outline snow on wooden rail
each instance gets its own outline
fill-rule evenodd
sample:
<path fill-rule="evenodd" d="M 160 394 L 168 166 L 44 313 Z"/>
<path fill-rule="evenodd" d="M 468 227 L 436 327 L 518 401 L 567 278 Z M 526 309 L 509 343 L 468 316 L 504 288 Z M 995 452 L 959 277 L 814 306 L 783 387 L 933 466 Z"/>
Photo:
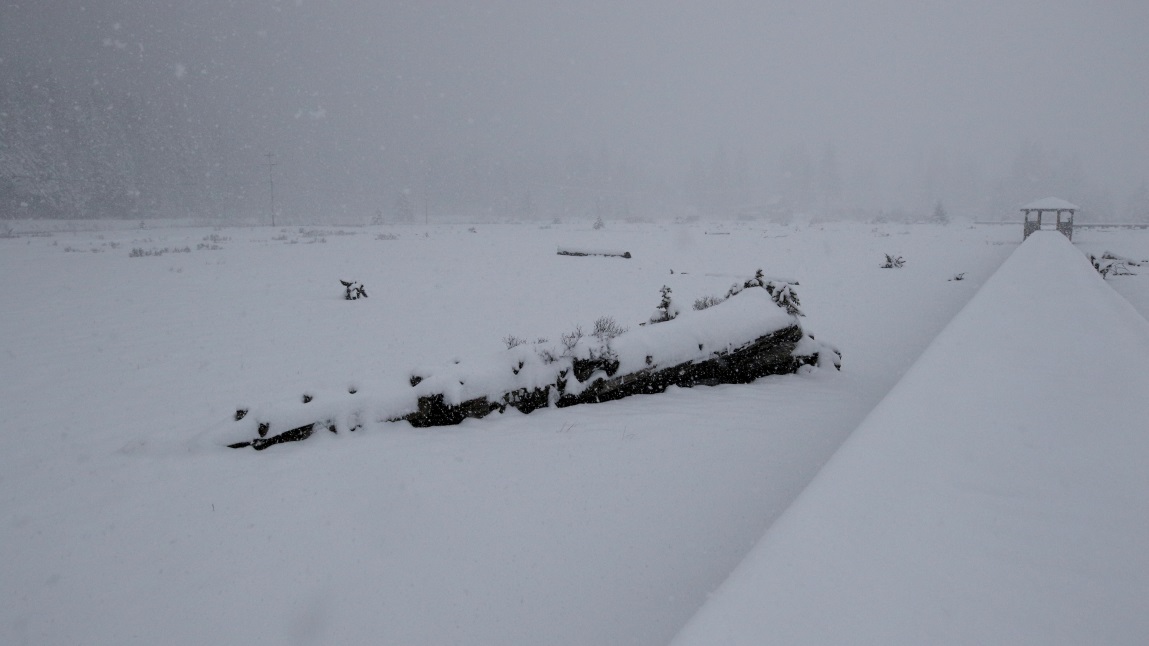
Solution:
<path fill-rule="evenodd" d="M 389 393 L 385 405 L 351 387 L 347 392 L 306 394 L 288 406 L 236 410 L 231 437 L 246 438 L 227 442 L 228 446 L 261 450 L 280 443 L 306 439 L 319 431 L 355 431 L 369 423 L 405 421 L 416 427 L 449 425 L 512 408 L 524 413 L 546 406 L 560 407 L 613 400 L 640 393 L 661 393 L 671 386 L 713 385 L 723 383 L 747 383 L 766 375 L 794 373 L 804 366 L 822 365 L 840 367 L 841 352 L 803 331 L 798 318 L 764 288 L 745 288 L 706 310 L 684 312 L 671 320 L 646 325 L 627 331 L 565 335 L 560 343 L 519 344 L 484 361 L 421 368 L 412 373 L 408 394 Z"/>
<path fill-rule="evenodd" d="M 1149 520 L 1149 323 L 1109 286 L 1061 233 L 1038 230 L 1021 245 L 933 342 L 677 637 L 676 646 L 700 644 L 1124 644 L 1143 643 L 1149 632 L 1149 554 L 1145 542 Z"/>

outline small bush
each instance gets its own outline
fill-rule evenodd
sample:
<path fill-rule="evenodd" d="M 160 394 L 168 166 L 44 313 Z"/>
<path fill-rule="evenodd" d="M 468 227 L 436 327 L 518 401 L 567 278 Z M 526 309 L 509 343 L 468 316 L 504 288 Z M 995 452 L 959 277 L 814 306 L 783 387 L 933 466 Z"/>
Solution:
<path fill-rule="evenodd" d="M 693 310 L 700 311 L 721 303 L 726 299 L 714 296 L 705 296 L 694 301 Z"/>
<path fill-rule="evenodd" d="M 161 256 L 167 253 L 191 253 L 191 248 L 186 246 L 182 248 L 145 249 L 138 247 L 132 249 L 129 254 L 130 258 Z"/>
<path fill-rule="evenodd" d="M 601 216 L 598 216 L 592 227 L 596 230 L 600 230 L 605 228 L 605 224 Z"/>
<path fill-rule="evenodd" d="M 805 316 L 800 309 L 800 302 L 798 296 L 793 290 L 791 285 L 785 282 L 771 281 L 764 286 L 770 294 L 774 302 L 780 307 L 786 310 L 789 315 L 796 316 Z"/>
<path fill-rule="evenodd" d="M 894 257 L 889 254 L 885 254 L 886 262 L 879 267 L 884 268 L 903 268 L 905 261 L 901 256 Z"/>
<path fill-rule="evenodd" d="M 518 346 L 526 343 L 527 341 L 522 338 L 509 334 L 503 338 L 503 341 L 506 345 L 507 349 L 511 349 Z"/>
<path fill-rule="evenodd" d="M 661 289 L 661 299 L 654 312 L 649 319 L 649 323 L 657 323 L 672 320 L 677 317 L 680 311 L 672 296 L 672 289 L 668 286 L 664 285 Z"/>
<path fill-rule="evenodd" d="M 740 284 L 735 282 L 727 292 L 726 299 L 736 295 L 749 288 L 758 287 L 765 289 L 775 303 L 794 316 L 804 316 L 800 309 L 800 301 L 797 294 L 793 289 L 793 285 L 797 285 L 797 283 L 792 284 L 784 281 L 775 281 L 767 280 L 762 270 L 758 269 L 753 277 Z"/>
<path fill-rule="evenodd" d="M 564 347 L 564 355 L 570 355 L 574 350 L 578 343 L 584 336 L 581 326 L 576 326 L 575 330 L 569 333 L 565 333 L 561 335 L 561 342 Z"/>
<path fill-rule="evenodd" d="M 614 319 L 610 317 L 601 317 L 595 321 L 593 330 L 591 335 L 597 338 L 604 343 L 626 332 L 627 328 L 622 326 Z"/>

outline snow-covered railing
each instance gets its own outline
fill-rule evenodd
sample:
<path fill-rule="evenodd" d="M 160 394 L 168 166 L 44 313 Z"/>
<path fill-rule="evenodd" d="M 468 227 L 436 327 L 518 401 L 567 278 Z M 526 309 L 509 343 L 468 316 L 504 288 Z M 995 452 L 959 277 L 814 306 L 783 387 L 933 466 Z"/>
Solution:
<path fill-rule="evenodd" d="M 1062 233 L 1036 231 L 1008 258 L 847 440 L 673 642 L 677 646 L 712 644 L 1141 644 L 1149 633 L 1149 559 L 1144 540 L 1149 521 L 1149 324 L 1128 302 L 1112 290 Z"/>

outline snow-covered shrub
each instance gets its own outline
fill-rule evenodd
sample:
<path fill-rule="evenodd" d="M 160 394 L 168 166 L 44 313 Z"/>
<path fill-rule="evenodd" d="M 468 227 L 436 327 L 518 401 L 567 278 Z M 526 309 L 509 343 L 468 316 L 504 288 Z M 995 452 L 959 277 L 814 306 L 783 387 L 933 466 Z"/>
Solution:
<path fill-rule="evenodd" d="M 596 220 L 593 225 L 594 230 L 600 230 L 605 228 L 605 224 L 601 216 L 598 216 Z"/>
<path fill-rule="evenodd" d="M 613 317 L 601 317 L 595 321 L 593 330 L 591 335 L 597 338 L 604 343 L 626 332 L 628 328 L 621 326 Z"/>
<path fill-rule="evenodd" d="M 345 288 L 345 300 L 356 300 L 360 298 L 367 298 L 368 296 L 363 285 L 354 281 L 346 281 L 340 280 L 340 282 Z"/>
<path fill-rule="evenodd" d="M 668 286 L 664 285 L 661 289 L 661 301 L 654 312 L 649 319 L 649 323 L 657 323 L 672 320 L 678 316 L 680 312 L 680 308 L 675 302 L 672 296 L 672 289 Z"/>
<path fill-rule="evenodd" d="M 191 253 L 191 248 L 186 246 L 182 248 L 175 248 L 151 249 L 149 250 L 137 247 L 132 249 L 129 254 L 130 258 L 161 256 L 166 253 Z"/>
<path fill-rule="evenodd" d="M 800 302 L 798 297 L 789 283 L 778 281 L 771 281 L 763 285 L 771 296 L 773 301 L 780 307 L 784 309 L 792 316 L 804 316 L 800 309 Z"/>
<path fill-rule="evenodd" d="M 576 326 L 575 330 L 569 333 L 563 333 L 560 338 L 565 350 L 563 354 L 568 357 L 584 336 L 581 326 Z"/>
<path fill-rule="evenodd" d="M 527 341 L 522 338 L 509 334 L 503 338 L 503 341 L 506 345 L 507 349 L 510 349 L 526 343 Z"/>
<path fill-rule="evenodd" d="M 956 274 L 948 281 L 960 281 L 964 280 L 964 272 Z"/>
<path fill-rule="evenodd" d="M 715 296 L 708 296 L 710 295 L 696 299 L 693 305 L 693 310 L 700 311 L 721 303 L 726 299 Z"/>
<path fill-rule="evenodd" d="M 763 271 L 759 268 L 753 277 L 741 283 L 736 283 L 731 286 L 726 295 L 727 299 L 742 292 L 745 289 L 753 287 L 765 287 L 766 283 Z"/>
<path fill-rule="evenodd" d="M 900 256 L 892 256 L 889 254 L 885 254 L 886 262 L 879 267 L 884 268 L 903 268 L 905 260 Z"/>
<path fill-rule="evenodd" d="M 770 280 L 765 277 L 762 270 L 758 269 L 753 277 L 740 284 L 735 282 L 728 291 L 726 297 L 728 299 L 749 288 L 758 287 L 765 289 L 775 303 L 784 309 L 792 316 L 804 316 L 800 309 L 800 301 L 797 294 L 793 289 L 793 285 L 797 284 L 782 280 Z M 698 307 L 697 301 L 694 309 L 706 309 Z"/>

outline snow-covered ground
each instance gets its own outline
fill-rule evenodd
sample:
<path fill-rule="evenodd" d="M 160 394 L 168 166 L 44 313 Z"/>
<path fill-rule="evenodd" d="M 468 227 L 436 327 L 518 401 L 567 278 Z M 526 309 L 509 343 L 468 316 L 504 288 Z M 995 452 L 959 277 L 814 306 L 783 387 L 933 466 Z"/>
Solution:
<path fill-rule="evenodd" d="M 587 223 L 415 227 L 107 230 L 0 239 L 0 419 L 0 643 L 110 643 L 665 644 L 684 625 L 850 433 L 1021 241 L 1015 227 L 828 224 L 776 227 L 750 223 L 610 224 L 597 232 Z M 806 329 L 843 350 L 843 370 L 766 378 L 749 385 L 678 390 L 598 405 L 499 415 L 449 428 L 415 429 L 402 423 L 253 452 L 204 443 L 241 406 L 292 400 L 309 391 L 357 387 L 384 394 L 406 387 L 412 368 L 484 357 L 503 348 L 503 337 L 552 338 L 607 315 L 630 327 L 648 319 L 665 283 L 681 303 L 725 291 L 757 270 L 798 281 Z M 1149 233 L 1093 231 L 1077 233 L 1080 249 L 1149 258 Z M 1144 314 L 1149 311 L 1149 277 L 1131 276 L 1107 280 Z M 559 256 L 559 248 L 626 249 L 633 258 Z M 339 279 L 362 281 L 370 298 L 345 302 Z M 886 252 L 906 258 L 903 269 L 878 269 Z"/>

